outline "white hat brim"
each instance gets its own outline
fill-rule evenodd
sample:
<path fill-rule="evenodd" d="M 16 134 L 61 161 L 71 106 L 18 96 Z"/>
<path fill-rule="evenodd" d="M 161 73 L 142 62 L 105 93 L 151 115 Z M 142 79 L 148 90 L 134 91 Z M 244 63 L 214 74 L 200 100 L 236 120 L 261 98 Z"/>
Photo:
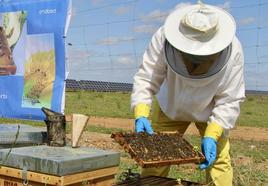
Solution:
<path fill-rule="evenodd" d="M 227 47 L 232 41 L 235 35 L 236 29 L 236 24 L 234 19 L 232 15 L 231 15 L 226 11 L 218 7 L 213 6 L 209 5 L 204 5 L 207 7 L 213 9 L 213 11 L 217 12 L 219 18 L 218 23 L 218 30 L 215 34 L 210 40 L 206 41 L 200 41 L 191 39 L 185 36 L 181 32 L 179 28 L 181 23 L 181 19 L 185 16 L 185 14 L 194 9 L 199 8 L 200 5 L 192 5 L 176 10 L 168 16 L 165 22 L 164 26 L 164 30 L 165 36 L 168 41 L 171 45 L 179 50 L 189 54 L 196 55 L 209 55 L 217 53 L 221 51 Z"/>

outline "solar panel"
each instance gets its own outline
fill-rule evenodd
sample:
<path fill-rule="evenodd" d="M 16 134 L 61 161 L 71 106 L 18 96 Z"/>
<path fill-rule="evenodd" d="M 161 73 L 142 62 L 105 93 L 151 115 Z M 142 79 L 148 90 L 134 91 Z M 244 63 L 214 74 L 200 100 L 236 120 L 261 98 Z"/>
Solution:
<path fill-rule="evenodd" d="M 108 82 L 99 81 L 81 80 L 80 81 L 72 79 L 67 79 L 66 82 L 66 89 L 69 90 L 87 90 L 103 92 L 128 92 L 132 91 L 132 89 L 133 85 L 129 83 Z"/>
<path fill-rule="evenodd" d="M 67 79 L 66 82 L 66 87 L 67 91 L 70 90 L 86 90 L 104 92 L 131 92 L 133 87 L 133 84 L 129 83 L 108 82 L 98 81 L 83 80 Z M 254 94 L 263 95 L 267 95 L 268 93 L 268 91 L 257 91 L 247 90 L 246 93 L 247 95 Z"/>

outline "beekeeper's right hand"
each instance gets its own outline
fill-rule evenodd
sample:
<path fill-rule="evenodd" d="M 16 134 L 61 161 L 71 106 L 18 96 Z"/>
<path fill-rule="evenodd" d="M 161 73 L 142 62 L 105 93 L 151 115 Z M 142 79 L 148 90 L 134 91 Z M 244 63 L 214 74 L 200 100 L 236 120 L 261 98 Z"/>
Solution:
<path fill-rule="evenodd" d="M 134 109 L 135 119 L 135 131 L 139 133 L 140 132 L 145 132 L 149 134 L 153 134 L 154 133 L 150 122 L 148 119 L 148 117 L 150 113 L 150 106 L 146 104 L 140 103 L 141 104 L 137 104 Z"/>

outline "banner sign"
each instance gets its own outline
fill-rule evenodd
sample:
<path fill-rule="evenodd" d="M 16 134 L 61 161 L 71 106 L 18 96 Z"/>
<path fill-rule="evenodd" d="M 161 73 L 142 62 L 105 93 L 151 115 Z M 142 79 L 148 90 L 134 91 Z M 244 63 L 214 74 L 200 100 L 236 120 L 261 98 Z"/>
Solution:
<path fill-rule="evenodd" d="M 63 112 L 64 105 L 65 75 L 66 77 L 65 66 L 65 45 L 64 40 L 70 18 L 71 0 L 0 0 L 0 113 L 1 117 L 37 120 L 43 120 L 45 117 L 40 108 L 45 107 L 51 109 L 57 112 Z"/>

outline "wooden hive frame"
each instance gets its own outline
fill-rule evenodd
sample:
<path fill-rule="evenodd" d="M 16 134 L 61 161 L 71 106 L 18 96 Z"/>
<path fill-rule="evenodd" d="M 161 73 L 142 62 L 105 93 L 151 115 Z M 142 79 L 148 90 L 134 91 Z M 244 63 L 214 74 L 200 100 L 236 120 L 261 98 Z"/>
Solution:
<path fill-rule="evenodd" d="M 181 158 L 170 160 L 166 160 L 150 161 L 146 161 L 139 157 L 139 156 L 134 150 L 131 146 L 132 145 L 128 144 L 124 137 L 124 134 L 120 132 L 118 133 L 114 133 L 110 136 L 123 147 L 125 151 L 129 153 L 131 156 L 141 167 L 146 168 L 155 167 L 159 167 L 169 165 L 183 164 L 190 163 L 199 163 L 205 160 L 205 159 L 202 153 L 195 151 L 196 152 L 198 156 L 197 157 Z M 188 146 L 186 146 L 189 150 L 193 151 L 194 148 L 193 147 L 189 142 L 182 138 L 183 142 Z M 168 132 L 168 134 L 175 134 L 178 132 Z"/>
<path fill-rule="evenodd" d="M 174 186 L 202 186 L 205 184 L 202 184 L 194 182 L 183 180 L 178 180 L 170 178 L 155 176 L 151 176 L 147 177 L 141 178 L 137 180 L 124 181 L 121 183 L 119 183 L 112 186 L 135 186 L 140 185 L 153 186 L 157 185 Z"/>

